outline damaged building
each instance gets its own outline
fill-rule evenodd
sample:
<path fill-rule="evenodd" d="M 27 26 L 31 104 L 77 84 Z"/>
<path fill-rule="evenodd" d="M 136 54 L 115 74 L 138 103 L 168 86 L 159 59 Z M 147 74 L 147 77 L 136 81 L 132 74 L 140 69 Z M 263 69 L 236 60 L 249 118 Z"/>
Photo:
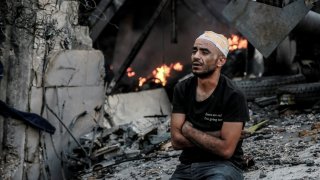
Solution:
<path fill-rule="evenodd" d="M 173 87 L 179 81 L 191 75 L 190 55 L 194 39 L 205 30 L 213 30 L 228 37 L 230 53 L 226 65 L 222 71 L 240 87 L 246 95 L 250 106 L 252 122 L 247 125 L 259 124 L 275 131 L 284 131 L 273 127 L 271 119 L 278 119 L 274 112 L 281 113 L 288 110 L 304 110 L 305 116 L 301 115 L 306 122 L 312 121 L 312 130 L 300 132 L 299 137 L 306 137 L 308 133 L 319 134 L 317 123 L 320 105 L 320 5 L 318 0 L 255 0 L 203 0 L 199 1 L 185 0 L 112 0 L 27 0 L 9 1 L 1 0 L 0 17 L 0 179 L 69 179 L 112 178 L 117 165 L 129 161 L 142 160 L 155 162 L 154 158 L 175 160 L 179 152 L 173 151 L 170 142 L 170 121 Z M 127 179 L 137 178 L 166 179 L 173 173 L 171 168 L 163 167 L 166 177 L 151 171 L 152 167 L 147 173 L 136 175 L 129 170 Z M 254 138 L 272 138 L 260 131 Z M 269 117 L 268 121 L 263 121 L 263 115 Z M 257 150 L 258 155 L 268 154 Z M 319 153 L 317 148 L 311 152 Z M 311 115 L 305 112 L 316 112 Z"/>

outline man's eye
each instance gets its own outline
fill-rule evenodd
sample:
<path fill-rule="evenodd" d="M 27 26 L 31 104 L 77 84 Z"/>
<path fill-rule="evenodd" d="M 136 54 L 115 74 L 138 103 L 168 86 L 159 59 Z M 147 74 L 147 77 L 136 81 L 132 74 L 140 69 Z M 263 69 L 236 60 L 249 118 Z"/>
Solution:
<path fill-rule="evenodd" d="M 210 53 L 208 51 L 204 51 L 203 50 L 202 54 L 206 55 Z"/>

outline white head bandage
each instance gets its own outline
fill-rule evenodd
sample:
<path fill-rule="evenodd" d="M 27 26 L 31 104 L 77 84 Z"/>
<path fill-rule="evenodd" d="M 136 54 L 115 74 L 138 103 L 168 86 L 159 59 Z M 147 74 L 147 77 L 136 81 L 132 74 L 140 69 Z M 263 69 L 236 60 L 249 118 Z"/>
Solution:
<path fill-rule="evenodd" d="M 229 51 L 229 47 L 228 40 L 224 35 L 216 33 L 212 31 L 206 31 L 196 39 L 204 39 L 209 41 L 215 45 L 225 56 L 226 58 L 227 56 Z"/>

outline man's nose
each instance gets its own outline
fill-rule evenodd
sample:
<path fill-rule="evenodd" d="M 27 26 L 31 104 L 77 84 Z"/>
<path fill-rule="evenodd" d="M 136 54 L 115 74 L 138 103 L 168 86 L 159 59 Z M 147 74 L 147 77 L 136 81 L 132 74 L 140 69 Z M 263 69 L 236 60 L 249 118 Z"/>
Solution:
<path fill-rule="evenodd" d="M 193 54 L 193 58 L 196 59 L 200 59 L 200 55 L 199 51 L 197 51 Z"/>

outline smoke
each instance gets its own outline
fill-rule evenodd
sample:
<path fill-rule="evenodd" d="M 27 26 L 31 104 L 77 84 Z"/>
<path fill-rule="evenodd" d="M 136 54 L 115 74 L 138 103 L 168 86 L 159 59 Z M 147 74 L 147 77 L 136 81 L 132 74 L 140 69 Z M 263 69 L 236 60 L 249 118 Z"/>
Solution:
<path fill-rule="evenodd" d="M 171 9 L 170 4 L 162 14 L 160 19 L 156 23 L 144 44 L 137 55 L 131 66 L 138 76 L 145 77 L 151 74 L 154 69 L 162 64 L 168 64 L 180 62 L 184 65 L 190 64 L 190 58 L 193 44 L 195 39 L 206 30 L 210 30 L 227 35 L 228 36 L 232 31 L 225 22 L 221 12 L 228 1 L 218 0 L 203 0 L 199 1 L 185 0 L 177 0 L 177 32 L 178 42 L 175 44 L 171 42 Z M 140 18 L 144 19 L 146 17 L 140 17 L 135 14 L 129 14 L 122 19 L 119 25 L 119 29 L 114 53 L 112 66 L 115 73 L 119 69 L 143 30 L 143 26 L 138 30 L 134 25 L 136 18 Z"/>

